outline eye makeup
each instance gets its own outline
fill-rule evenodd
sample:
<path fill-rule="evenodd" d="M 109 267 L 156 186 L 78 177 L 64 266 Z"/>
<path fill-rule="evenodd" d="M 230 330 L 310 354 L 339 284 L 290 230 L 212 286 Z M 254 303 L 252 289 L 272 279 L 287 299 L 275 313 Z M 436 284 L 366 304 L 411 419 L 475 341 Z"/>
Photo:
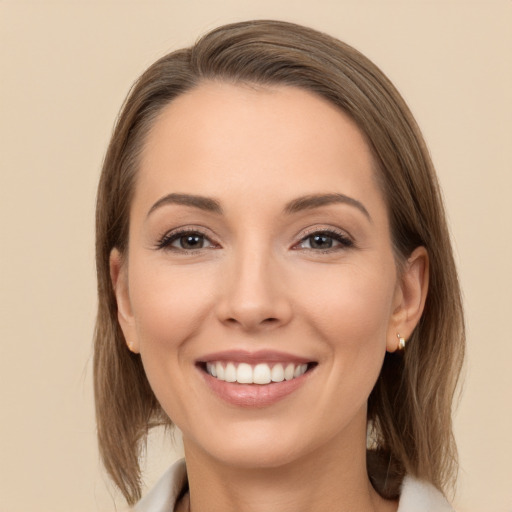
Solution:
<path fill-rule="evenodd" d="M 221 248 L 221 245 L 215 241 L 202 229 L 195 226 L 186 226 L 165 233 L 162 237 L 160 237 L 155 245 L 155 250 L 161 250 L 170 251 L 184 255 L 195 253 L 196 254 L 200 251 Z M 294 251 L 304 250 L 309 252 L 325 254 L 342 250 L 350 249 L 355 246 L 353 239 L 342 230 L 335 229 L 331 228 L 311 228 L 306 232 L 302 234 L 302 238 L 298 242 L 293 244 L 290 249 Z"/>

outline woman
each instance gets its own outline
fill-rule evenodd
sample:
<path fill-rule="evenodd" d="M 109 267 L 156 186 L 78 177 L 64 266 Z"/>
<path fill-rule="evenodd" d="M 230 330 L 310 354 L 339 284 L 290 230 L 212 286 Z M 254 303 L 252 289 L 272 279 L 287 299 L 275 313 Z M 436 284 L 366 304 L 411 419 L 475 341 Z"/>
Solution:
<path fill-rule="evenodd" d="M 451 426 L 451 404 L 463 356 L 464 334 L 460 292 L 438 186 L 424 141 L 405 103 L 381 71 L 353 48 L 316 31 L 284 22 L 258 21 L 219 27 L 191 48 L 168 54 L 149 68 L 136 83 L 122 110 L 104 162 L 97 203 L 97 255 L 99 308 L 95 338 L 95 387 L 100 451 L 107 470 L 130 504 L 140 499 L 139 451 L 151 426 L 177 424 L 183 434 L 186 462 L 173 467 L 135 509 L 142 511 L 359 511 L 451 511 L 443 495 L 454 481 L 457 460 Z"/>

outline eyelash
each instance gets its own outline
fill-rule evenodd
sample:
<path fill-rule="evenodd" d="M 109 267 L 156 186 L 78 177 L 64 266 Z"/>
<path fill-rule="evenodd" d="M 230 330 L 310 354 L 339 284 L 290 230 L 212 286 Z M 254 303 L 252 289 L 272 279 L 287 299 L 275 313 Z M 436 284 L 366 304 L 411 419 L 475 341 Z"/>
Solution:
<path fill-rule="evenodd" d="M 196 253 L 201 250 L 219 247 L 218 245 L 212 241 L 208 235 L 197 229 L 189 229 L 185 228 L 177 231 L 173 231 L 165 234 L 159 240 L 156 245 L 156 249 L 169 250 L 179 252 L 183 254 L 189 254 Z M 192 250 L 181 248 L 173 247 L 172 243 L 186 236 L 196 236 L 201 237 L 206 240 L 211 244 L 211 247 L 202 247 L 198 249 L 192 249 Z"/>
<path fill-rule="evenodd" d="M 173 231 L 165 234 L 159 240 L 156 245 L 156 249 L 175 251 L 184 255 L 197 253 L 199 251 L 221 247 L 211 240 L 209 236 L 197 229 L 182 229 L 177 231 Z M 315 229 L 304 235 L 299 242 L 293 245 L 291 250 L 304 250 L 316 253 L 324 254 L 351 248 L 355 246 L 354 242 L 346 233 L 330 229 Z M 188 249 L 173 247 L 172 244 L 184 236 L 195 236 L 200 237 L 212 244 L 207 247 L 201 247 L 197 249 Z M 323 236 L 339 243 L 339 245 L 325 249 L 317 249 L 310 247 L 301 247 L 307 240 L 311 240 L 315 236 Z"/>
<path fill-rule="evenodd" d="M 331 229 L 314 229 L 303 236 L 299 242 L 292 247 L 292 249 L 297 250 L 301 249 L 315 253 L 326 254 L 354 247 L 354 241 L 344 232 Z M 322 236 L 339 243 L 339 245 L 325 249 L 318 249 L 303 247 L 299 247 L 308 240 L 315 236 Z"/>

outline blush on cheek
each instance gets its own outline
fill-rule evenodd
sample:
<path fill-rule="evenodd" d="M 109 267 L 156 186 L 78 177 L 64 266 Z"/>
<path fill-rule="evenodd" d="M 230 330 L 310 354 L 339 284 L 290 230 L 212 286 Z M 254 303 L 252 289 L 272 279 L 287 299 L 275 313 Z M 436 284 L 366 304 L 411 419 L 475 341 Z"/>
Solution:
<path fill-rule="evenodd" d="M 178 302 L 174 300 L 157 302 L 149 299 L 139 310 L 139 318 L 138 323 L 141 329 L 139 332 L 141 345 L 148 343 L 159 346 L 161 350 L 174 350 L 185 340 L 194 335 L 194 328 L 201 323 L 189 313 L 193 306 L 193 302 L 188 305 L 186 300 Z"/>
<path fill-rule="evenodd" d="M 192 336 L 199 327 L 204 316 L 211 308 L 211 303 L 215 301 L 211 294 L 212 285 L 207 282 L 213 278 L 205 276 L 205 272 L 199 272 L 170 265 L 165 259 L 162 263 L 150 265 L 142 260 L 138 266 L 134 262 L 134 269 L 131 277 L 130 296 L 133 297 L 132 307 L 136 322 L 144 331 L 140 333 L 142 343 L 148 341 L 166 346 L 176 346 L 182 341 Z"/>
<path fill-rule="evenodd" d="M 331 293 L 318 294 L 318 300 L 312 299 L 308 305 L 308 314 L 315 317 L 314 326 L 322 326 L 323 335 L 327 339 L 339 339 L 340 343 L 357 345 L 366 344 L 377 336 L 381 341 L 385 341 L 385 334 L 389 318 L 391 298 L 387 289 L 381 288 L 382 294 L 377 288 L 351 286 L 350 283 L 346 283 L 333 290 L 330 285 Z"/>

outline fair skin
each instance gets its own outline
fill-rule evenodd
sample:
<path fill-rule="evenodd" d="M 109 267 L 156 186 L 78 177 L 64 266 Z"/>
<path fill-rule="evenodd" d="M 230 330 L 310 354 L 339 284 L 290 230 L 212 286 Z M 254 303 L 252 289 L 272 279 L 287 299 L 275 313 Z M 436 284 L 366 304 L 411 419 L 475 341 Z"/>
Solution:
<path fill-rule="evenodd" d="M 291 87 L 265 87 L 217 83 L 206 83 L 172 101 L 162 112 L 152 128 L 143 150 L 130 215 L 129 250 L 122 257 L 116 249 L 111 253 L 111 272 L 119 309 L 119 320 L 130 350 L 140 354 L 149 382 L 164 410 L 183 433 L 190 492 L 177 508 L 199 512 L 394 511 L 398 503 L 382 499 L 373 489 L 366 475 L 366 402 L 377 378 L 386 352 L 397 349 L 397 332 L 407 338 L 420 318 L 427 290 L 428 262 L 424 248 L 414 250 L 399 275 L 390 240 L 388 217 L 384 198 L 377 182 L 371 152 L 354 123 L 334 106 L 309 92 Z M 254 373 L 257 363 L 265 369 L 293 364 L 299 376 L 268 384 L 227 382 L 208 373 L 212 365 L 226 368 L 230 362 L 236 370 L 242 363 Z"/>

